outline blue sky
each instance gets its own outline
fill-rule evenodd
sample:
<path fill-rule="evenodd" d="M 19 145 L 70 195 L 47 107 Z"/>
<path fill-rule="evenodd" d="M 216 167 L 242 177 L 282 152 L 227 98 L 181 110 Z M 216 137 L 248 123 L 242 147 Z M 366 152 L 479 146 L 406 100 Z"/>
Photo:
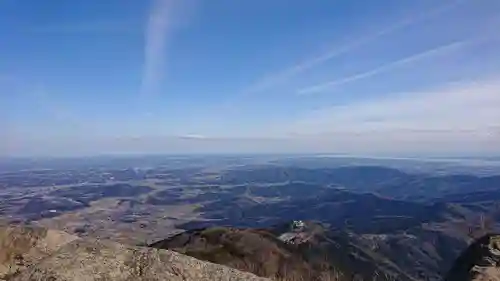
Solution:
<path fill-rule="evenodd" d="M 409 1 L 313 0 L 309 1 L 275 0 L 236 1 L 232 0 L 74 0 L 5 0 L 0 2 L 0 155 L 80 155 L 110 153 L 235 152 L 334 152 L 372 154 L 500 154 L 500 34 L 500 2 L 496 0 L 427 0 Z"/>

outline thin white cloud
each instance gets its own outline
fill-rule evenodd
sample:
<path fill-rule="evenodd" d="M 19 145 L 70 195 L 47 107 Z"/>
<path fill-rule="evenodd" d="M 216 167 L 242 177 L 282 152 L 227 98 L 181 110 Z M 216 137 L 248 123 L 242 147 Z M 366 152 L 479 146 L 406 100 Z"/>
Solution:
<path fill-rule="evenodd" d="M 300 89 L 296 92 L 301 95 L 307 94 L 311 94 L 324 91 L 332 88 L 338 86 L 356 81 L 362 79 L 371 77 L 384 72 L 389 71 L 401 66 L 409 64 L 435 56 L 459 48 L 463 46 L 468 42 L 465 41 L 459 41 L 440 46 L 411 55 L 404 58 L 393 61 L 382 65 L 373 69 L 331 81 Z"/>
<path fill-rule="evenodd" d="M 144 54 L 145 58 L 141 88 L 141 93 L 142 95 L 154 93 L 159 90 L 159 83 L 162 78 L 166 59 L 166 48 L 173 29 L 173 23 L 172 21 L 174 4 L 174 0 L 153 0 L 148 18 L 147 26 L 145 32 L 145 49 Z"/>
<path fill-rule="evenodd" d="M 411 25 L 442 14 L 451 9 L 468 0 L 457 0 L 431 10 L 422 12 L 406 18 L 392 25 L 348 43 L 343 46 L 333 48 L 325 53 L 298 63 L 277 73 L 274 73 L 263 78 L 239 93 L 238 97 L 244 96 L 265 90 L 277 84 L 285 82 L 302 73 L 317 66 L 369 43 L 381 37 L 403 29 Z"/>
<path fill-rule="evenodd" d="M 309 113 L 295 122 L 288 128 L 288 134 L 298 135 L 319 147 L 323 146 L 334 147 L 342 151 L 349 150 L 396 151 L 400 150 L 411 151 L 440 151 L 447 152 L 451 150 L 457 152 L 461 150 L 492 151 L 500 152 L 500 138 L 494 131 L 500 126 L 500 84 L 496 78 L 486 81 L 452 84 L 442 88 L 420 93 L 409 93 L 391 96 L 387 98 L 360 102 L 347 105 L 330 107 Z"/>
<path fill-rule="evenodd" d="M 186 135 L 185 135 L 177 136 L 182 139 L 197 139 L 201 140 L 205 139 L 209 139 L 209 137 L 203 135 L 195 134 L 188 134 Z"/>

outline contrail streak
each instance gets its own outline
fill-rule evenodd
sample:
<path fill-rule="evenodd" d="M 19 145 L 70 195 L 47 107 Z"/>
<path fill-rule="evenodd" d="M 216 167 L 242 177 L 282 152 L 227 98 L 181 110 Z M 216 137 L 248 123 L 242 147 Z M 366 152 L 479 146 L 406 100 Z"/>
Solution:
<path fill-rule="evenodd" d="M 397 67 L 409 64 L 438 54 L 447 51 L 460 47 L 466 44 L 466 41 L 458 41 L 431 49 L 420 53 L 414 54 L 410 56 L 382 65 L 371 70 L 359 73 L 346 77 L 317 85 L 305 88 L 298 90 L 298 94 L 302 95 L 316 93 L 333 87 L 338 86 L 366 78 L 388 71 Z"/>
<path fill-rule="evenodd" d="M 267 78 L 262 79 L 248 88 L 240 92 L 240 97 L 248 95 L 253 93 L 262 91 L 274 85 L 287 80 L 301 73 L 325 62 L 341 55 L 377 39 L 383 36 L 402 29 L 412 24 L 443 13 L 452 8 L 469 0 L 457 0 L 449 4 L 441 6 L 435 9 L 418 14 L 400 21 L 395 24 L 373 33 L 340 47 L 308 60 L 302 62 L 295 65 L 276 74 L 268 76 Z"/>

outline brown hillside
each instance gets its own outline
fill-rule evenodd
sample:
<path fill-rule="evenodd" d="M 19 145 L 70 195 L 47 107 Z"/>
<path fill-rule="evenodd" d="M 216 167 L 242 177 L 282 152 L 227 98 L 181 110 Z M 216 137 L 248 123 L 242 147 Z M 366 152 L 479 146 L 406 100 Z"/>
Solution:
<path fill-rule="evenodd" d="M 168 239 L 153 243 L 151 247 L 163 249 L 169 249 L 204 260 L 229 266 L 244 271 L 251 272 L 259 276 L 283 280 L 351 280 L 340 271 L 333 268 L 325 257 L 324 262 L 311 262 L 299 252 L 297 247 L 285 243 L 266 230 L 254 229 L 243 229 L 216 227 L 185 232 Z"/>

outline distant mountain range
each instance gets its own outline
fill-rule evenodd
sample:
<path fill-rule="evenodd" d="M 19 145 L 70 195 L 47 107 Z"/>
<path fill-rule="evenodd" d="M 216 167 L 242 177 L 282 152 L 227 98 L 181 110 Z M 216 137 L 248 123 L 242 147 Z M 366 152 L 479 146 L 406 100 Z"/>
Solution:
<path fill-rule="evenodd" d="M 248 184 L 263 183 L 304 182 L 325 185 L 342 187 L 350 191 L 375 193 L 396 199 L 419 200 L 426 200 L 451 194 L 494 189 L 500 186 L 500 175 L 488 176 L 481 176 L 461 174 L 452 175 L 410 174 L 397 169 L 378 166 L 351 166 L 335 168 L 311 168 L 276 166 L 260 166 L 253 168 L 245 167 L 230 170 L 225 172 L 218 181 L 214 179 L 213 183 L 226 184 Z"/>

